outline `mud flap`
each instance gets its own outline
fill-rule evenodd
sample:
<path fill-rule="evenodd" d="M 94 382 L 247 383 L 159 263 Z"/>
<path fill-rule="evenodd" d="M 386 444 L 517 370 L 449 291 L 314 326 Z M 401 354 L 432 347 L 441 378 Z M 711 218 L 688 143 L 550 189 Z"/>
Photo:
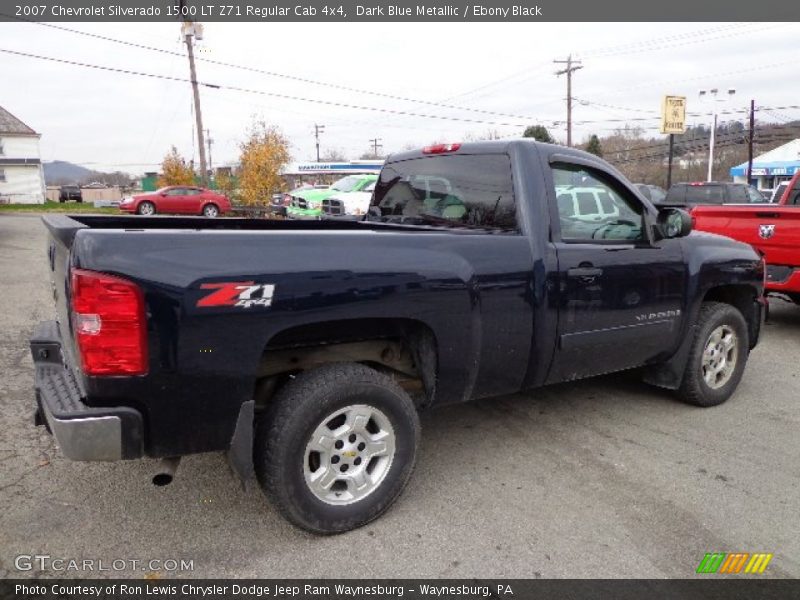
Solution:
<path fill-rule="evenodd" d="M 241 405 L 234 433 L 227 453 L 228 461 L 233 471 L 239 478 L 245 491 L 248 491 L 255 481 L 255 474 L 253 460 L 254 416 L 255 400 L 248 400 Z"/>
<path fill-rule="evenodd" d="M 674 390 L 679 388 L 681 384 L 688 360 L 690 349 L 698 328 L 696 324 L 691 326 L 679 348 L 671 358 L 664 362 L 646 367 L 643 372 L 642 378 L 644 382 L 655 386 Z"/>

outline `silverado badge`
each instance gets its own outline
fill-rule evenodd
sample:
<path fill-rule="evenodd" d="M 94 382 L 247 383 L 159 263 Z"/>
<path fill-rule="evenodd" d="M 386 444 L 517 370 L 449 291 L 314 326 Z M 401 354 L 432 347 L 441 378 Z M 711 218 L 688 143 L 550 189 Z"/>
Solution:
<path fill-rule="evenodd" d="M 759 236 L 763 239 L 767 239 L 771 238 L 774 234 L 776 225 L 772 224 L 768 224 L 766 225 L 759 225 Z"/>

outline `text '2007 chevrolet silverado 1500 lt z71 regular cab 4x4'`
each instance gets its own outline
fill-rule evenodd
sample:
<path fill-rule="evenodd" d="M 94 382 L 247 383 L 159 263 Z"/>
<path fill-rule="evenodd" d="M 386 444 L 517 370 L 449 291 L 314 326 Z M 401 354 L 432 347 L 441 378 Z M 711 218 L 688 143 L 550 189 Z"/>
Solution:
<path fill-rule="evenodd" d="M 390 157 L 383 169 L 364 222 L 307 222 L 157 217 L 48 216 L 49 256 L 58 319 L 40 324 L 30 341 L 36 368 L 37 421 L 49 425 L 66 457 L 83 461 L 162 457 L 173 463 L 190 452 L 227 451 L 233 469 L 246 481 L 256 478 L 267 495 L 289 521 L 312 532 L 329 533 L 350 530 L 379 516 L 397 498 L 412 472 L 420 436 L 418 410 L 637 367 L 649 383 L 676 390 L 686 402 L 701 406 L 721 404 L 734 392 L 759 334 L 763 310 L 763 261 L 749 246 L 716 235 L 692 233 L 688 214 L 673 208 L 658 211 L 606 162 L 580 151 L 528 141 L 439 145 Z M 576 211 L 571 189 L 597 189 L 614 207 L 601 215 Z"/>

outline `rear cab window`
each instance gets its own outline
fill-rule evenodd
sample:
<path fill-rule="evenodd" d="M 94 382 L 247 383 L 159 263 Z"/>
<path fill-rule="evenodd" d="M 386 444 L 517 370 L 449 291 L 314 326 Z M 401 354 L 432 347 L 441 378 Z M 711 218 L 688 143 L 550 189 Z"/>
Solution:
<path fill-rule="evenodd" d="M 377 183 L 371 206 L 371 219 L 387 222 L 439 227 L 453 227 L 504 232 L 519 232 L 513 188 L 510 156 L 502 154 L 467 155 L 463 154 L 445 154 L 411 159 L 385 164 Z"/>
<path fill-rule="evenodd" d="M 686 185 L 686 191 L 685 202 L 689 204 L 721 204 L 725 202 L 725 191 L 723 186 L 719 185 L 707 185 Z"/>

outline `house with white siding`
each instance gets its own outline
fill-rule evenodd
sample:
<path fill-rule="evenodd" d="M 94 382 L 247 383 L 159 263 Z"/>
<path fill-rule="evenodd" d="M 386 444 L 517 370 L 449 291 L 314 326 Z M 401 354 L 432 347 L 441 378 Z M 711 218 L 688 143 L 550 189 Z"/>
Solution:
<path fill-rule="evenodd" d="M 40 139 L 41 135 L 5 109 L 0 105 L 0 202 L 21 203 L 45 203 L 45 184 L 40 152 Z"/>

